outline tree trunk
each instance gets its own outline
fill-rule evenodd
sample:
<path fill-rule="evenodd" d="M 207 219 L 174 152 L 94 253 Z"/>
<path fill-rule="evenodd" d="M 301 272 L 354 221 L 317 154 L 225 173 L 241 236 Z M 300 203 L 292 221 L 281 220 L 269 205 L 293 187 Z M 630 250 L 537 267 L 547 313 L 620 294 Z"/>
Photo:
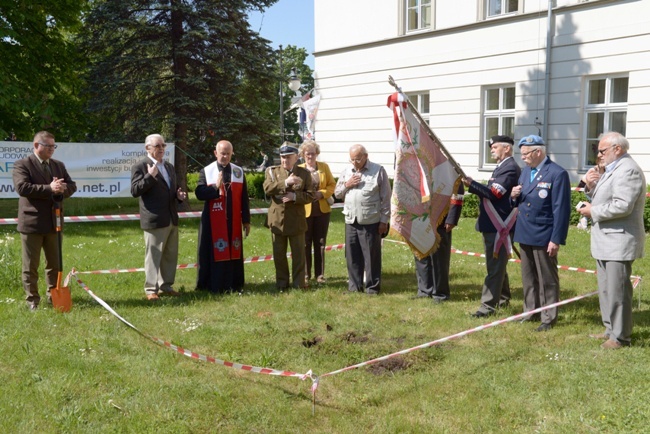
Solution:
<path fill-rule="evenodd" d="M 182 54 L 183 22 L 183 15 L 180 9 L 181 5 L 179 0 L 171 0 L 171 19 L 172 41 L 172 54 L 174 78 L 174 92 L 179 98 L 177 99 L 182 101 L 186 98 L 191 98 L 186 93 L 185 81 L 187 77 L 187 58 Z M 186 122 L 186 106 L 182 103 L 174 107 L 174 117 L 176 120 L 174 127 L 174 138 L 176 146 L 175 159 L 175 170 L 179 186 L 185 191 L 187 191 L 187 161 L 186 154 L 182 151 L 187 151 L 187 134 L 188 128 Z M 189 201 L 185 201 L 181 206 L 181 210 L 185 211 L 189 210 Z"/>

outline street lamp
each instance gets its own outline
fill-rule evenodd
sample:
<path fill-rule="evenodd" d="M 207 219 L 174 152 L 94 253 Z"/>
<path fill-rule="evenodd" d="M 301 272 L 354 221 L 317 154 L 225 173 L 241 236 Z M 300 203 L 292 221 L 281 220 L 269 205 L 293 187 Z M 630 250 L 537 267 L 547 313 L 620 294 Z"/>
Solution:
<path fill-rule="evenodd" d="M 297 71 L 295 67 L 291 67 L 291 73 L 289 77 L 289 84 L 288 86 L 292 91 L 297 92 L 300 88 L 301 84 Z"/>
<path fill-rule="evenodd" d="M 284 110 L 283 105 L 284 93 L 283 89 L 284 79 L 284 74 L 282 62 L 282 45 L 279 45 L 279 49 L 280 55 L 279 59 L 280 73 L 280 89 L 279 93 L 280 97 L 280 133 L 281 143 L 283 143 L 285 139 L 284 124 Z M 292 67 L 289 77 L 289 81 L 288 85 L 289 89 L 297 93 L 301 85 L 301 84 L 296 67 Z"/>

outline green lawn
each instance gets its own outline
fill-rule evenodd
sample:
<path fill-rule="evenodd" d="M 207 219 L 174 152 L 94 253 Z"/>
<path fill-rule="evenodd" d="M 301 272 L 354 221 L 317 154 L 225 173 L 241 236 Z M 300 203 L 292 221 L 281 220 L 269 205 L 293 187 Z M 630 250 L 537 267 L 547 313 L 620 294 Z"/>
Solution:
<path fill-rule="evenodd" d="M 650 396 L 649 354 L 650 338 L 650 294 L 643 290 L 641 308 L 634 311 L 633 347 L 608 353 L 586 335 L 602 331 L 596 296 L 561 307 L 559 323 L 550 333 L 534 333 L 535 324 L 508 323 L 436 346 L 404 355 L 376 365 L 322 378 L 312 416 L 311 382 L 252 373 L 191 359 L 162 347 L 134 332 L 92 299 L 76 282 L 70 282 L 74 305 L 67 315 L 43 308 L 32 314 L 26 309 L 19 280 L 20 242 L 13 226 L 0 226 L 0 347 L 3 353 L 0 364 L 0 432 L 92 432 L 172 433 L 215 432 L 238 433 L 430 433 L 505 432 L 532 433 L 647 432 Z M 272 262 L 247 264 L 245 293 L 219 296 L 193 291 L 196 269 L 178 270 L 176 287 L 183 295 L 152 304 L 143 299 L 143 273 L 79 275 L 89 288 L 141 331 L 190 350 L 232 362 L 319 375 L 485 324 L 469 316 L 479 305 L 484 259 L 453 254 L 451 269 L 452 301 L 441 305 L 411 298 L 417 290 L 412 254 L 403 245 L 384 243 L 382 296 L 347 295 L 344 251 L 326 253 L 328 284 L 302 291 L 276 292 Z M 65 224 L 64 268 L 82 271 L 143 267 L 143 240 L 138 221 Z M 567 245 L 560 249 L 559 264 L 594 269 L 595 265 L 589 254 L 589 234 L 571 228 Z M 137 201 L 87 200 L 67 201 L 66 215 L 137 212 Z M 596 279 L 593 274 L 560 271 L 563 299 L 596 290 Z M 261 215 L 256 215 L 245 248 L 245 256 L 271 254 L 271 240 Z M 195 263 L 198 219 L 182 219 L 179 263 Z M 456 249 L 482 252 L 482 243 L 471 219 L 462 219 L 452 241 Z M 498 317 L 518 314 L 522 309 L 521 279 L 517 263 L 508 265 L 515 299 Z M 334 210 L 328 243 L 344 243 L 344 227 L 340 210 Z M 15 200 L 1 200 L 0 217 L 15 217 Z M 634 274 L 647 276 L 647 259 L 635 262 Z"/>

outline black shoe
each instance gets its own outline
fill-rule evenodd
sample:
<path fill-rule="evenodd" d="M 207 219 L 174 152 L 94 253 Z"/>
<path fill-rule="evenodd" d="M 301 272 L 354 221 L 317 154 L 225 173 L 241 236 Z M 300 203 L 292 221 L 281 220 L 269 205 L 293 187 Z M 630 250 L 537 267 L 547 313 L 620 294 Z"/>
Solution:
<path fill-rule="evenodd" d="M 480 311 L 474 312 L 476 313 L 471 314 L 471 317 L 476 318 L 483 318 L 488 317 L 492 315 L 491 313 L 487 313 Z"/>
<path fill-rule="evenodd" d="M 553 325 L 551 324 L 543 323 L 536 329 L 534 330 L 537 332 L 543 332 L 551 330 L 553 327 Z"/>

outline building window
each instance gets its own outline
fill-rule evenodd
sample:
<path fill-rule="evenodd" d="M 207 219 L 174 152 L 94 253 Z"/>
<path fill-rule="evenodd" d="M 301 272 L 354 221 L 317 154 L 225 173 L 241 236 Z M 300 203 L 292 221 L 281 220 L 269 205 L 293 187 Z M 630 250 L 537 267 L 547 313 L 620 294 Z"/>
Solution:
<path fill-rule="evenodd" d="M 584 167 L 596 165 L 598 143 L 598 136 L 604 132 L 615 131 L 625 135 L 626 127 L 629 76 L 608 76 L 588 79 L 586 83 L 585 92 L 584 123 L 585 127 L 584 135 L 585 139 L 584 143 L 585 149 L 583 163 Z"/>
<path fill-rule="evenodd" d="M 431 0 L 405 0 L 406 12 L 406 31 L 409 32 L 431 28 Z"/>
<path fill-rule="evenodd" d="M 428 92 L 424 92 L 422 93 L 411 93 L 407 94 L 410 101 L 415 107 L 423 119 L 429 125 L 430 105 L 430 96 Z"/>
<path fill-rule="evenodd" d="M 496 161 L 491 156 L 489 143 L 492 136 L 497 135 L 507 135 L 514 138 L 515 110 L 515 86 L 511 84 L 495 87 L 484 88 L 483 117 L 483 135 L 481 149 L 479 153 L 484 166 L 496 164 Z"/>
<path fill-rule="evenodd" d="M 493 17 L 513 13 L 517 12 L 519 7 L 519 0 L 485 0 L 486 2 L 487 17 Z"/>

